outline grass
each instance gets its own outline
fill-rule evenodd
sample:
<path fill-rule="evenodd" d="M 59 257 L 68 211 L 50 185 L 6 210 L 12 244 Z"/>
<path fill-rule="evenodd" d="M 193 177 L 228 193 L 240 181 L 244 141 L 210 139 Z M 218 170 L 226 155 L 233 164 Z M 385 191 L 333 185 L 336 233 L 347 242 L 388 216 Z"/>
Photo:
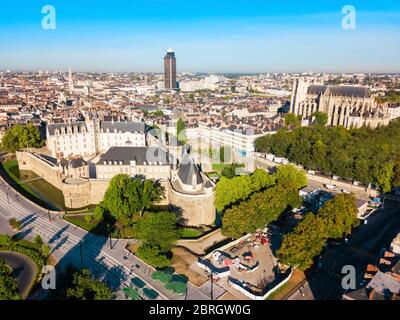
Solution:
<path fill-rule="evenodd" d="M 3 165 L 2 163 L 4 169 L 9 177 L 18 185 L 33 197 L 41 201 L 42 201 L 38 196 L 38 195 L 31 190 L 28 186 L 21 182 L 20 178 L 20 174 L 17 160 L 9 160 L 11 161 L 3 162 Z"/>
<path fill-rule="evenodd" d="M 288 284 L 286 283 L 274 292 L 268 296 L 265 300 L 279 300 L 281 299 L 277 299 L 283 295 L 281 294 L 287 291 Z"/>
<path fill-rule="evenodd" d="M 181 238 L 196 238 L 200 237 L 203 233 L 202 231 L 197 229 L 191 228 L 184 228 L 182 229 Z"/>
<path fill-rule="evenodd" d="M 213 171 L 214 171 L 219 174 L 221 174 L 221 173 L 224 168 L 232 166 L 234 164 L 232 164 L 217 163 L 212 165 Z M 241 168 L 245 166 L 242 164 L 235 164 L 237 168 Z"/>
<path fill-rule="evenodd" d="M 305 273 L 297 269 L 294 269 L 292 276 L 286 284 L 285 284 L 270 295 L 265 299 L 268 300 L 283 300 L 294 288 L 298 287 L 301 282 L 305 279 Z"/>
<path fill-rule="evenodd" d="M 228 166 L 230 166 L 230 164 L 225 164 L 219 163 L 217 164 L 213 164 L 212 167 L 215 172 L 220 173 L 221 173 L 224 168 Z"/>
<path fill-rule="evenodd" d="M 93 219 L 91 222 L 88 223 L 85 219 L 84 216 L 79 216 L 75 217 L 71 216 L 64 216 L 64 220 L 65 220 L 71 223 L 88 231 L 91 231 L 96 228 L 96 227 L 100 224 Z"/>

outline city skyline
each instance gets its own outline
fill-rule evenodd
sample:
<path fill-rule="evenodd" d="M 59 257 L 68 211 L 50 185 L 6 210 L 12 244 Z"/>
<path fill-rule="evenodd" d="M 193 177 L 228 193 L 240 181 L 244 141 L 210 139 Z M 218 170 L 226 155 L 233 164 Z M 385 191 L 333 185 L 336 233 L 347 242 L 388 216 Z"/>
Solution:
<path fill-rule="evenodd" d="M 396 1 L 385 0 L 378 3 L 371 1 L 351 1 L 356 10 L 356 30 L 346 30 L 342 28 L 342 7 L 348 4 L 340 1 L 299 1 L 295 4 L 285 0 L 277 4 L 255 0 L 250 5 L 244 1 L 212 3 L 208 1 L 190 3 L 175 1 L 173 5 L 158 1 L 105 1 L 94 6 L 91 0 L 87 3 L 54 1 L 50 4 L 56 9 L 56 30 L 45 30 L 41 28 L 43 3 L 33 0 L 28 4 L 6 1 L 2 4 L 4 9 L 0 14 L 0 70 L 24 71 L 47 70 L 67 70 L 70 65 L 73 70 L 84 72 L 145 72 L 162 73 L 163 67 L 160 59 L 167 48 L 173 47 L 179 54 L 179 66 L 177 72 L 239 73 L 292 72 L 340 72 L 391 73 L 400 72 L 400 66 L 397 58 L 400 53 L 400 44 L 396 40 L 400 31 L 400 4 Z"/>

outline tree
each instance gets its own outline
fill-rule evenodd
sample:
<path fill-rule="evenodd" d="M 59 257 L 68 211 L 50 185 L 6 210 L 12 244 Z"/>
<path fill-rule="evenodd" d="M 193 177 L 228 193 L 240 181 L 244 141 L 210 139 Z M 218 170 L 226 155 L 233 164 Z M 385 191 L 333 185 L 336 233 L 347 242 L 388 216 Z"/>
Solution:
<path fill-rule="evenodd" d="M 394 174 L 393 170 L 394 166 L 393 162 L 387 162 L 386 164 L 385 162 L 381 168 L 376 170 L 375 175 L 376 180 L 377 184 L 384 194 L 391 191 L 391 185 Z"/>
<path fill-rule="evenodd" d="M 168 252 L 176 241 L 180 236 L 180 232 L 177 226 L 178 223 L 176 214 L 172 212 L 150 212 L 146 213 L 142 219 L 138 221 L 134 227 L 134 233 L 136 239 L 141 240 L 144 245 L 158 246 L 161 252 Z"/>
<path fill-rule="evenodd" d="M 305 171 L 301 169 L 297 169 L 294 165 L 290 165 L 278 166 L 276 174 L 277 183 L 283 187 L 288 190 L 293 190 L 297 191 L 307 185 L 308 181 L 307 182 L 307 177 Z"/>
<path fill-rule="evenodd" d="M 397 139 L 400 135 L 400 120 L 390 122 L 388 126 L 373 129 L 366 127 L 355 129 L 346 129 L 340 126 L 330 127 L 316 125 L 309 127 L 300 127 L 293 130 L 281 129 L 274 135 L 264 136 L 257 139 L 255 143 L 256 149 L 262 152 L 272 153 L 279 157 L 286 157 L 291 161 L 302 165 L 308 169 L 319 170 L 326 174 L 334 174 L 348 180 L 355 180 L 363 182 L 364 184 L 375 183 L 385 192 L 390 191 L 391 184 L 400 184 L 400 174 L 400 165 L 396 165 L 400 152 L 400 144 Z M 393 163 L 394 169 L 390 170 Z"/>
<path fill-rule="evenodd" d="M 225 177 L 221 177 L 217 184 L 216 189 L 215 202 L 216 208 L 219 212 L 223 212 L 225 208 L 239 201 L 246 200 L 251 194 L 274 184 L 276 179 L 273 175 L 268 174 L 264 169 L 258 169 L 250 175 L 238 176 L 234 177 L 230 179 Z"/>
<path fill-rule="evenodd" d="M 352 229 L 360 223 L 357 217 L 358 211 L 356 204 L 356 197 L 352 194 L 339 194 L 332 199 L 326 202 L 324 206 L 318 211 L 318 215 L 323 221 L 327 234 L 327 238 L 336 239 L 340 239 L 344 236 L 351 233 Z"/>
<path fill-rule="evenodd" d="M 232 206 L 224 212 L 222 222 L 222 233 L 232 238 L 238 238 L 246 233 L 251 233 L 264 226 L 278 219 L 288 206 L 294 207 L 298 207 L 301 203 L 298 193 L 297 184 L 295 175 L 291 172 L 292 168 L 285 169 L 280 174 L 275 185 L 258 192 L 254 192 L 248 199 Z M 276 176 L 274 177 L 268 179 L 275 182 Z M 294 178 L 294 182 L 287 180 Z"/>
<path fill-rule="evenodd" d="M 179 119 L 177 122 L 177 137 L 179 142 L 185 143 L 186 141 L 186 136 L 184 131 L 185 129 L 185 125 L 184 121 L 180 118 Z"/>
<path fill-rule="evenodd" d="M 12 271 L 8 265 L 7 265 L 3 259 L 0 259 L 0 300 L 20 300 L 21 298 L 18 292 L 18 288 L 17 283 L 13 277 L 12 276 Z"/>
<path fill-rule="evenodd" d="M 313 117 L 315 118 L 314 120 L 314 124 L 318 126 L 325 126 L 328 122 L 328 116 L 327 114 L 323 112 L 317 111 L 318 112 L 314 112 Z"/>
<path fill-rule="evenodd" d="M 326 202 L 324 206 L 320 209 L 316 215 L 312 213 L 308 213 L 303 220 L 295 228 L 292 232 L 284 236 L 281 246 L 277 252 L 277 256 L 284 264 L 297 267 L 302 270 L 306 270 L 312 266 L 315 257 L 321 253 L 327 239 L 339 239 L 346 235 L 351 233 L 352 229 L 360 223 L 357 217 L 358 211 L 356 205 L 356 200 L 354 195 L 340 194 Z"/>
<path fill-rule="evenodd" d="M 393 170 L 393 178 L 392 183 L 393 187 L 400 187 L 400 158 L 398 158 L 395 163 Z"/>
<path fill-rule="evenodd" d="M 67 299 L 76 300 L 110 300 L 113 295 L 111 290 L 104 282 L 97 280 L 93 278 L 89 269 L 82 269 L 84 270 L 75 272 L 72 276 L 73 280 L 69 287 L 67 287 L 66 294 Z"/>
<path fill-rule="evenodd" d="M 294 231 L 284 236 L 281 246 L 277 252 L 277 256 L 283 264 L 296 267 L 303 271 L 313 266 L 314 258 L 320 254 L 324 248 L 326 235 L 326 230 L 322 221 L 320 218 L 311 213 L 308 213 L 303 220 L 295 227 Z"/>
<path fill-rule="evenodd" d="M 150 208 L 155 203 L 162 199 L 164 193 L 164 189 L 158 182 L 151 180 L 143 180 L 140 178 L 132 178 L 124 174 L 119 174 L 112 178 L 103 200 L 100 206 L 103 207 L 98 209 L 97 216 L 104 214 L 104 209 L 108 210 L 115 219 L 130 222 L 134 214 L 140 214 L 141 217 L 145 210 Z"/>
<path fill-rule="evenodd" d="M 242 165 L 236 164 L 231 164 L 226 166 L 222 169 L 221 174 L 222 176 L 227 178 L 230 179 L 231 179 L 238 175 L 237 173 L 237 169 L 242 167 Z"/>
<path fill-rule="evenodd" d="M 292 128 L 297 128 L 301 126 L 301 118 L 292 113 L 287 113 L 285 117 L 285 123 L 287 127 Z"/>
<path fill-rule="evenodd" d="M 2 142 L 2 147 L 5 151 L 10 152 L 14 152 L 23 148 L 32 147 L 41 147 L 45 143 L 41 140 L 40 135 L 38 128 L 34 124 L 29 123 L 25 125 L 14 125 L 11 129 L 7 130 L 3 137 Z"/>

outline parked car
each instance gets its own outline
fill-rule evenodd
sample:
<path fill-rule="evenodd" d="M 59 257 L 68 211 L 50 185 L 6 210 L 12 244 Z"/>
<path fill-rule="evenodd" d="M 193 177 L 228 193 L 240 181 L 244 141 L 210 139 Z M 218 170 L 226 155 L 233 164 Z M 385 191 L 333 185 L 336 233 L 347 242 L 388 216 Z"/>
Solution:
<path fill-rule="evenodd" d="M 308 170 L 308 172 L 306 173 L 313 175 L 314 175 L 317 173 L 313 170 Z"/>
<path fill-rule="evenodd" d="M 351 192 L 345 189 L 342 189 L 342 192 L 346 194 L 350 194 Z"/>

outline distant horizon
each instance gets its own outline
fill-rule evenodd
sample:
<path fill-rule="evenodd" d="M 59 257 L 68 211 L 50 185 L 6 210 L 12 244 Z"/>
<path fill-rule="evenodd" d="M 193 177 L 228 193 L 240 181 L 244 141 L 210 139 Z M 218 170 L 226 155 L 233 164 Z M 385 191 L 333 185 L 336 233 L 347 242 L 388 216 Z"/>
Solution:
<path fill-rule="evenodd" d="M 337 74 L 354 75 L 358 74 L 369 75 L 399 75 L 400 71 L 396 72 L 365 72 L 361 71 L 353 72 L 338 71 L 340 72 L 308 71 L 297 71 L 290 72 L 286 71 L 244 72 L 235 72 L 231 71 L 227 72 L 209 72 L 201 71 L 197 72 L 183 71 L 177 71 L 177 74 L 191 74 L 196 76 L 207 75 L 255 75 L 278 74 L 282 74 L 301 75 L 308 76 L 304 73 L 311 73 L 312 75 L 319 74 Z M 72 73 L 91 74 L 138 74 L 159 75 L 163 75 L 162 71 L 158 72 L 142 71 L 144 72 L 134 71 L 89 71 L 75 70 L 71 68 Z M 8 73 L 8 71 L 11 73 L 36 73 L 41 72 L 58 73 L 56 72 L 64 73 L 68 73 L 70 69 L 44 69 L 22 70 L 0 69 L 0 73 Z"/>

